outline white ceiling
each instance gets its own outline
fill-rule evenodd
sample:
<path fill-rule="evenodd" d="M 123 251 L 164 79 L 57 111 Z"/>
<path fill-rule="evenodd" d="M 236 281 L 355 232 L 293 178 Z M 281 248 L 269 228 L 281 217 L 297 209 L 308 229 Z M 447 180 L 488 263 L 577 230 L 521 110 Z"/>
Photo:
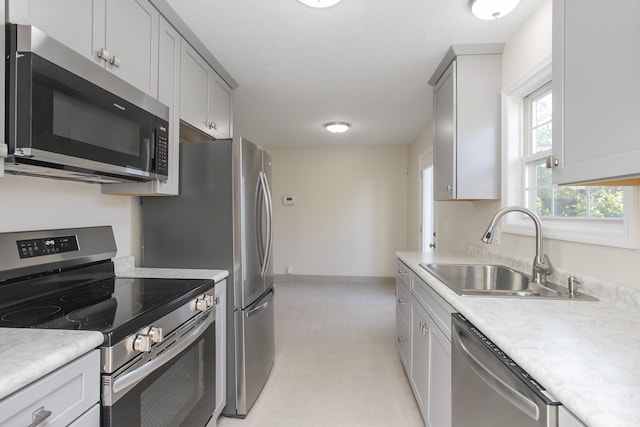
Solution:
<path fill-rule="evenodd" d="M 315 9 L 293 0 L 167 0 L 171 6 L 240 85 L 234 90 L 234 133 L 266 146 L 327 145 L 405 145 L 411 143 L 432 121 L 432 87 L 426 83 L 451 44 L 505 42 L 529 15 L 541 4 L 543 0 L 523 0 L 514 12 L 498 21 L 480 21 L 470 13 L 466 0 L 344 0 L 336 6 L 325 9 Z M 350 122 L 353 129 L 342 135 L 331 134 L 322 128 L 323 123 L 336 120 Z"/>

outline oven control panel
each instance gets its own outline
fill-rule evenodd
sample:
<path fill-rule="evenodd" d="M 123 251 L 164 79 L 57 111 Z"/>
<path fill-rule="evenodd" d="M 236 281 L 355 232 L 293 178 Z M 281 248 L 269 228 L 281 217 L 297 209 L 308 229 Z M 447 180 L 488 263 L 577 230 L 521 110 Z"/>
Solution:
<path fill-rule="evenodd" d="M 77 238 L 74 234 L 70 236 L 56 237 L 32 239 L 30 240 L 19 240 L 16 242 L 18 247 L 19 257 L 22 259 L 42 256 L 67 252 L 78 251 L 79 249 Z"/>

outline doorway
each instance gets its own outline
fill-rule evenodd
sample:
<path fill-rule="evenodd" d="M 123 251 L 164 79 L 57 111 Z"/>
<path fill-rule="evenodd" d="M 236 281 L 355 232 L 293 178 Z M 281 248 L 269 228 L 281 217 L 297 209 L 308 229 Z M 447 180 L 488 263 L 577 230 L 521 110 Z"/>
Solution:
<path fill-rule="evenodd" d="M 421 212 L 420 216 L 421 220 L 420 228 L 421 252 L 432 252 L 435 248 L 434 215 L 434 188 L 433 151 L 429 149 L 420 156 L 420 202 Z"/>

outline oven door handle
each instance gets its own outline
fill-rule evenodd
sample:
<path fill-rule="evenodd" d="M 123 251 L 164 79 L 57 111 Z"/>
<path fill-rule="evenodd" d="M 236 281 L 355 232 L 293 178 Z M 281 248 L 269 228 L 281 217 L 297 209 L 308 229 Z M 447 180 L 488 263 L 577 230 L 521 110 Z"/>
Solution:
<path fill-rule="evenodd" d="M 157 357 L 140 367 L 118 378 L 113 382 L 112 389 L 114 394 L 134 386 L 156 370 L 160 368 L 196 341 L 202 334 L 215 320 L 214 312 L 210 311 L 205 321 L 187 334 L 188 335 L 182 337 L 181 341 L 163 352 Z"/>
<path fill-rule="evenodd" d="M 463 342 L 466 339 L 472 342 L 473 337 L 467 338 L 463 332 L 459 327 L 455 327 L 452 341 L 459 353 L 465 361 L 482 380 L 508 402 L 534 420 L 539 420 L 540 412 L 538 407 L 534 402 L 502 380 L 502 379 L 488 368 L 467 348 Z"/>

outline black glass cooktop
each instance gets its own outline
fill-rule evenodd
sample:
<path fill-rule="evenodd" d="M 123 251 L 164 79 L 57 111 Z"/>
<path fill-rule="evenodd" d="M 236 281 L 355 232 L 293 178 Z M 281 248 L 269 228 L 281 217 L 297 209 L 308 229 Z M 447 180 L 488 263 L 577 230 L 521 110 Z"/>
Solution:
<path fill-rule="evenodd" d="M 25 327 L 51 329 L 70 329 L 99 331 L 104 333 L 106 347 L 114 344 L 131 334 L 157 320 L 202 293 L 213 287 L 213 282 L 208 280 L 129 278 L 119 278 L 111 277 L 94 280 L 86 278 L 78 284 L 77 274 L 72 278 L 68 278 L 72 283 L 63 283 L 66 279 L 59 277 L 54 289 L 41 283 L 45 279 L 49 284 L 54 281 L 51 277 L 36 279 L 36 284 L 26 282 L 7 286 L 0 286 L 0 327 Z M 28 298 L 17 298 L 24 290 L 25 286 L 32 292 L 37 289 L 42 289 L 46 295 L 32 296 Z"/>

